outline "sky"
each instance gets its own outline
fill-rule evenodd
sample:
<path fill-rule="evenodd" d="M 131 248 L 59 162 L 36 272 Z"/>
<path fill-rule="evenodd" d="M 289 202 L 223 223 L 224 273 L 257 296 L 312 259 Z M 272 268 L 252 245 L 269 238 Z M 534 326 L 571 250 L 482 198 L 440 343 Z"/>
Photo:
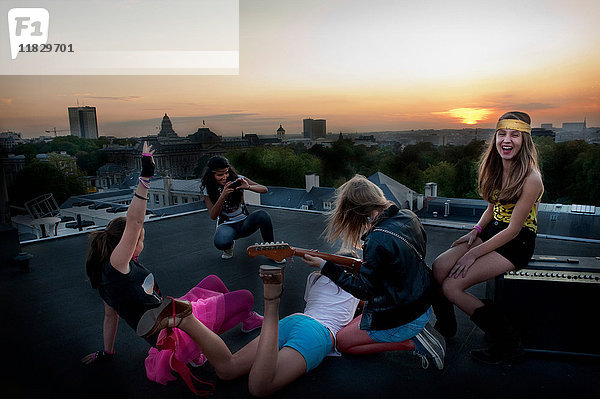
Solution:
<path fill-rule="evenodd" d="M 502 113 L 512 110 L 529 112 L 535 128 L 546 122 L 560 128 L 563 122 L 587 122 L 587 126 L 600 126 L 600 2 L 596 0 L 444 1 L 440 0 L 404 1 L 307 0 L 301 1 L 239 0 L 239 75 L 167 76 L 0 76 L 0 131 L 18 131 L 25 137 L 37 137 L 54 128 L 62 135 L 68 134 L 67 107 L 79 104 L 97 107 L 100 134 L 121 137 L 156 134 L 165 113 L 170 117 L 175 131 L 182 137 L 195 132 L 203 123 L 218 135 L 233 136 L 243 133 L 274 134 L 281 124 L 288 134 L 301 133 L 303 118 L 327 119 L 327 132 L 363 132 L 476 127 L 491 128 Z M 218 39 L 190 27 L 204 23 L 201 15 L 190 15 L 182 20 L 164 18 L 162 23 L 172 26 L 173 37 L 186 36 L 176 43 L 199 42 L 220 43 Z M 142 2 L 132 0 L 131 5 L 144 8 Z M 164 3 L 174 8 L 178 1 Z"/>

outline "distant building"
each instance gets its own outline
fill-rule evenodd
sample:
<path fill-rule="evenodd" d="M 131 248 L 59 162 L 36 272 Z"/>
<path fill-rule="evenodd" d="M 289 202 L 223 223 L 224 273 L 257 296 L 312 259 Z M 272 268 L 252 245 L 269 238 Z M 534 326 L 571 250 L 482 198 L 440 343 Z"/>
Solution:
<path fill-rule="evenodd" d="M 553 124 L 551 123 L 542 123 L 541 126 L 542 129 L 552 130 L 553 128 Z"/>
<path fill-rule="evenodd" d="M 123 166 L 112 163 L 109 163 L 102 166 L 98 169 L 94 186 L 97 188 L 106 190 L 107 189 L 115 188 L 120 187 L 125 179 L 127 174 L 125 169 Z"/>
<path fill-rule="evenodd" d="M 556 135 L 555 131 L 551 129 L 543 128 L 533 128 L 531 133 L 533 137 L 551 137 L 554 141 Z"/>
<path fill-rule="evenodd" d="M 89 138 L 98 139 L 98 126 L 96 112 L 96 107 L 84 106 L 86 107 L 69 107 L 68 112 L 71 135 L 82 138 Z"/>
<path fill-rule="evenodd" d="M 178 136 L 174 130 L 173 130 L 171 121 L 167 114 L 165 113 L 161 123 L 161 129 L 159 133 L 158 132 L 158 137 L 166 137 L 177 138 Z"/>
<path fill-rule="evenodd" d="M 285 129 L 283 129 L 281 123 L 280 126 L 277 130 L 277 138 L 282 141 L 285 139 Z"/>
<path fill-rule="evenodd" d="M 26 143 L 22 138 L 20 133 L 8 131 L 0 133 L 0 147 L 8 152 L 12 151 L 14 147 Z"/>
<path fill-rule="evenodd" d="M 558 142 L 562 142 L 576 140 L 586 140 L 586 132 L 587 128 L 586 123 L 586 119 L 582 122 L 571 122 L 563 123 L 562 129 L 556 134 L 555 141 Z"/>
<path fill-rule="evenodd" d="M 584 119 L 584 122 L 573 122 L 563 123 L 562 127 L 563 131 L 576 132 L 583 132 L 586 128 L 586 122 Z"/>
<path fill-rule="evenodd" d="M 326 138 L 326 119 L 318 119 L 314 120 L 314 119 L 309 118 L 303 120 L 303 137 L 312 139 L 310 140 L 315 140 L 319 138 Z"/>

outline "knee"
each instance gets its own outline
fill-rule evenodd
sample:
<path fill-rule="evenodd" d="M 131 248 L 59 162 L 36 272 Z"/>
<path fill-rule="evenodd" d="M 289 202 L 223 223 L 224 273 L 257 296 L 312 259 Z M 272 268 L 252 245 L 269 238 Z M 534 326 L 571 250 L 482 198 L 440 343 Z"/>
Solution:
<path fill-rule="evenodd" d="M 229 249 L 233 245 L 233 241 L 230 237 L 226 237 L 222 235 L 216 234 L 214 238 L 214 244 L 216 248 L 220 250 L 224 250 Z"/>
<path fill-rule="evenodd" d="M 447 276 L 449 267 L 447 262 L 442 255 L 441 255 L 436 258 L 432 264 L 432 269 L 434 278 L 438 283 L 442 283 Z"/>
<path fill-rule="evenodd" d="M 452 303 L 456 303 L 456 299 L 458 294 L 462 293 L 462 289 L 456 284 L 453 281 L 453 279 L 445 279 L 442 283 L 442 292 L 447 299 Z"/>
<path fill-rule="evenodd" d="M 271 220 L 270 216 L 267 212 L 263 210 L 259 210 L 259 211 L 254 212 L 255 217 L 258 222 L 264 224 L 270 224 L 271 222 Z"/>
<path fill-rule="evenodd" d="M 271 386 L 263 381 L 257 382 L 254 378 L 250 377 L 248 383 L 249 393 L 254 397 L 265 397 L 270 395 L 274 392 Z"/>
<path fill-rule="evenodd" d="M 230 371 L 230 368 L 225 369 L 227 370 L 222 370 L 215 367 L 214 366 L 215 372 L 216 374 L 219 379 L 225 381 L 230 381 L 235 379 L 239 377 L 239 375 Z"/>

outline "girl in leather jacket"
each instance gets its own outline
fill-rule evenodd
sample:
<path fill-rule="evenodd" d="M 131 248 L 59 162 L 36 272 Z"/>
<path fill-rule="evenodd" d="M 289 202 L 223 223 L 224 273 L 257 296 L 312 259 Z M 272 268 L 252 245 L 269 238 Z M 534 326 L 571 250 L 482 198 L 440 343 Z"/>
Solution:
<path fill-rule="evenodd" d="M 445 340 L 428 324 L 432 313 L 431 304 L 432 293 L 429 270 L 425 263 L 426 237 L 424 229 L 418 218 L 412 211 L 401 209 L 386 199 L 381 189 L 363 176 L 357 175 L 337 190 L 334 209 L 330 215 L 325 232 L 327 239 L 331 242 L 341 239 L 344 248 L 357 249 L 363 241 L 363 263 L 356 275 L 339 265 L 306 254 L 303 260 L 311 266 L 321 268 L 321 273 L 329 278 L 340 287 L 365 302 L 363 313 L 337 334 L 338 347 L 340 351 L 353 354 L 373 353 L 391 350 L 414 350 L 424 361 L 424 367 L 428 363 L 427 358 L 433 359 L 438 368 L 442 369 L 445 352 Z"/>

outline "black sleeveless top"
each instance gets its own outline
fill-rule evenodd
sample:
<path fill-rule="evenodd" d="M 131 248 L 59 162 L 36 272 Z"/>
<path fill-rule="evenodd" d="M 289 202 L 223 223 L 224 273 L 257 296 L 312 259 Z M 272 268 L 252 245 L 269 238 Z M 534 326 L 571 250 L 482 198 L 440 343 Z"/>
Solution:
<path fill-rule="evenodd" d="M 132 259 L 129 263 L 130 271 L 126 274 L 121 273 L 112 266 L 109 260 L 104 266 L 102 272 L 102 277 L 98 289 L 100 295 L 103 300 L 116 311 L 118 315 L 122 318 L 135 330 L 140 319 L 147 310 L 157 307 L 162 303 L 163 299 L 158 286 L 155 282 L 153 274 L 147 269 L 137 262 Z"/>

